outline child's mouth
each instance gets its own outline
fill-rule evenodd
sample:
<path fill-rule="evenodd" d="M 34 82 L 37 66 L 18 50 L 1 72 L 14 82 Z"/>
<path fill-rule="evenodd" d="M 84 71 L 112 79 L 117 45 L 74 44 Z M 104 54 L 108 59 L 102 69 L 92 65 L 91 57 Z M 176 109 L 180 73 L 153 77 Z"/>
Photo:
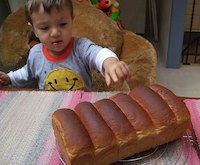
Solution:
<path fill-rule="evenodd" d="M 61 43 L 62 41 L 63 40 L 60 40 L 52 42 L 53 45 L 56 45 Z"/>

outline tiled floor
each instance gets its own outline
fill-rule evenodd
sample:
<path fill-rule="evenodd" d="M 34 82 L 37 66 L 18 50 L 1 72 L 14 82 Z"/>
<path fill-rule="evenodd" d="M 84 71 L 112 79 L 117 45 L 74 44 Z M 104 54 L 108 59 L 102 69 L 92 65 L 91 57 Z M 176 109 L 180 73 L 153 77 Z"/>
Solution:
<path fill-rule="evenodd" d="M 171 69 L 165 68 L 163 63 L 158 58 L 157 75 L 157 82 L 162 84 L 166 87 L 173 91 L 176 95 L 181 96 L 196 97 L 200 98 L 200 64 L 182 65 L 181 65 L 180 69 Z"/>

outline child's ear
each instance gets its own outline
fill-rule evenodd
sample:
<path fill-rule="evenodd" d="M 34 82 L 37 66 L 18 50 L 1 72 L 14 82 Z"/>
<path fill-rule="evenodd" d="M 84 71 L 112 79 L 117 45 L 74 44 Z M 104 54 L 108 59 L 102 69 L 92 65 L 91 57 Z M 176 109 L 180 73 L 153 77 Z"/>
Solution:
<path fill-rule="evenodd" d="M 32 31 L 33 29 L 33 27 L 31 23 L 29 22 L 28 21 L 28 26 L 31 27 Z"/>
<path fill-rule="evenodd" d="M 30 27 L 32 31 L 35 35 L 37 37 L 36 33 L 35 32 L 34 28 L 31 22 L 28 22 L 28 26 Z"/>
<path fill-rule="evenodd" d="M 29 22 L 27 23 L 31 30 L 34 32 L 34 30 L 33 26 L 31 22 Z"/>

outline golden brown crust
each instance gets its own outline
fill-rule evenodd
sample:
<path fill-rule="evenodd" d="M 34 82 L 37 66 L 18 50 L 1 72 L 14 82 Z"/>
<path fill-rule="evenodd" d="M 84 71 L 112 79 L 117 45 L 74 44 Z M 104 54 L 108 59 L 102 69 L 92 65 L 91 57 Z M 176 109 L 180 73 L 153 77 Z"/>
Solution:
<path fill-rule="evenodd" d="M 146 111 L 135 101 L 130 96 L 130 95 L 123 93 L 118 93 L 118 94 L 111 96 L 110 99 L 115 102 L 115 103 L 125 115 L 135 129 L 138 130 L 148 129 L 149 127 L 153 127 L 153 125 L 152 121 Z"/>
<path fill-rule="evenodd" d="M 119 149 L 118 154 L 118 158 L 124 158 L 125 154 L 127 156 L 131 156 L 131 152 L 128 150 L 132 150 L 130 149 L 134 148 L 135 141 L 137 140 L 136 132 L 132 125 L 131 124 L 127 119 L 126 117 L 119 108 L 112 100 L 108 99 L 103 99 L 94 103 L 94 105 L 97 110 L 102 117 L 113 132 L 118 142 Z"/>
<path fill-rule="evenodd" d="M 59 109 L 53 113 L 52 121 L 54 130 L 58 130 L 56 132 L 57 138 L 59 135 L 62 141 L 62 145 L 64 145 L 66 155 L 64 155 L 66 161 L 67 159 L 67 164 L 71 164 L 73 162 L 78 162 L 77 157 L 84 158 L 90 160 L 90 162 L 94 162 L 93 148 L 94 148 L 88 133 L 80 121 L 77 115 L 72 110 L 68 109 Z M 62 147 L 61 150 L 62 152 Z"/>
<path fill-rule="evenodd" d="M 190 115 L 185 105 L 169 90 L 159 85 L 153 85 L 149 87 L 145 86 L 139 86 L 135 88 L 127 94 L 123 93 L 119 93 L 114 95 L 109 98 L 99 100 L 94 103 L 84 102 L 80 103 L 75 107 L 75 111 L 63 109 L 54 112 L 53 117 L 53 123 L 54 133 L 56 137 L 56 141 L 61 149 L 61 151 L 67 164 L 94 164 L 99 165 L 106 164 L 110 164 L 118 160 L 166 143 L 172 141 L 181 137 L 187 129 L 191 127 Z"/>
<path fill-rule="evenodd" d="M 175 123 L 176 121 L 175 115 L 163 99 L 155 92 L 148 87 L 146 86 L 139 86 L 135 88 L 128 94 L 141 105 L 148 114 L 153 122 L 155 126 L 164 126 Z"/>
<path fill-rule="evenodd" d="M 133 127 L 130 123 L 125 116 L 116 105 L 114 102 L 109 99 L 103 99 L 94 103 L 94 105 L 97 110 L 102 117 L 113 132 L 118 140 L 124 140 L 130 136 L 131 136 L 135 135 L 135 131 Z"/>
<path fill-rule="evenodd" d="M 156 84 L 152 85 L 151 84 L 150 88 L 160 95 L 162 98 L 168 105 L 174 113 L 178 122 L 182 122 L 185 120 L 183 119 L 188 120 L 188 117 L 190 117 L 189 112 L 187 109 L 187 108 L 184 103 L 180 98 L 176 98 L 178 97 L 172 92 L 168 89 L 160 85 Z"/>
<path fill-rule="evenodd" d="M 88 132 L 94 145 L 95 152 L 96 158 L 96 162 L 98 162 L 98 164 L 103 164 L 108 161 L 106 160 L 108 159 L 110 160 L 116 157 L 117 157 L 118 151 L 118 145 L 115 137 L 112 131 L 108 126 L 101 116 L 97 111 L 93 104 L 88 102 L 81 102 L 83 103 L 79 103 L 75 108 L 75 111 L 78 116 Z M 109 157 L 105 155 L 110 155 Z"/>
<path fill-rule="evenodd" d="M 97 149 L 103 147 L 107 146 L 111 144 L 115 144 L 116 142 L 115 137 L 112 131 L 108 126 L 106 123 L 96 110 L 96 108 L 91 103 L 87 102 L 82 102 L 75 107 L 75 111 L 76 113 L 79 117 L 82 123 L 83 123 L 89 134 L 93 143 Z"/>

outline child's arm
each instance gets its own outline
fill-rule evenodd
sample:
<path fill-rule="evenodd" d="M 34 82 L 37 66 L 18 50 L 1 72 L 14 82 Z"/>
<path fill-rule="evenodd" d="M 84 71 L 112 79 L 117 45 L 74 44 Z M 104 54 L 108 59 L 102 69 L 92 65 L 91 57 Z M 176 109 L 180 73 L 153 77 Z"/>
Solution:
<path fill-rule="evenodd" d="M 120 82 L 121 83 L 130 78 L 131 76 L 130 71 L 128 66 L 125 62 L 121 61 L 120 61 L 117 59 L 113 57 L 110 57 L 106 59 L 103 63 L 104 72 L 106 84 L 109 86 L 110 86 L 112 81 L 116 83 L 116 82 Z"/>
<path fill-rule="evenodd" d="M 6 86 L 11 84 L 11 81 L 9 77 L 6 73 L 0 71 L 0 86 Z"/>
<path fill-rule="evenodd" d="M 27 65 L 23 66 L 23 67 L 19 69 L 14 71 L 10 71 L 10 72 L 6 74 L 6 73 L 0 71 L 0 86 L 4 86 L 11 85 L 11 87 L 24 87 L 32 82 L 32 79 L 29 78 L 29 74 L 28 72 Z"/>

